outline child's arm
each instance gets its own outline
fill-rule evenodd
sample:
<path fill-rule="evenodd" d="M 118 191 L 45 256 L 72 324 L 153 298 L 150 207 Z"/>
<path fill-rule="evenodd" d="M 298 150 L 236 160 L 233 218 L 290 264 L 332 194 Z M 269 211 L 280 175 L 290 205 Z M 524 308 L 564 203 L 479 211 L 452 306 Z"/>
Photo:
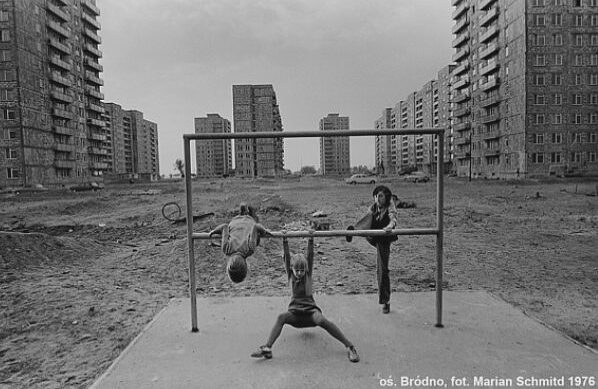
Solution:
<path fill-rule="evenodd" d="M 290 278 L 292 273 L 290 272 L 292 272 L 290 264 L 290 252 L 288 243 L 288 239 L 285 237 L 283 237 L 283 250 L 284 252 L 283 257 L 285 268 L 288 278 Z"/>
<path fill-rule="evenodd" d="M 223 230 L 226 225 L 227 227 L 227 223 L 222 223 L 224 224 L 221 224 L 211 231 L 209 232 L 209 236 L 212 237 L 214 235 L 221 235 Z"/>
<path fill-rule="evenodd" d="M 312 274 L 313 267 L 314 251 L 314 241 L 313 237 L 309 237 L 308 240 L 307 254 L 308 270 L 309 274 Z"/>
<path fill-rule="evenodd" d="M 270 236 L 272 235 L 271 231 L 263 226 L 262 224 L 258 223 L 257 223 L 255 227 L 260 236 Z"/>
<path fill-rule="evenodd" d="M 389 217 L 390 220 L 388 225 L 384 227 L 384 230 L 389 231 L 396 227 L 397 223 L 397 209 L 395 203 L 393 199 L 391 199 L 390 202 L 388 209 L 388 213 Z"/>

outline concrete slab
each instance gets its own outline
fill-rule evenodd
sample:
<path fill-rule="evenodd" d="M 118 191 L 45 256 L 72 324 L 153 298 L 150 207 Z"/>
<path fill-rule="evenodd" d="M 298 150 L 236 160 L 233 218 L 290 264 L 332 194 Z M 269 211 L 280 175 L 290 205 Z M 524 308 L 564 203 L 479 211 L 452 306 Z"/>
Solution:
<path fill-rule="evenodd" d="M 199 333 L 190 332 L 190 299 L 174 299 L 146 328 L 94 384 L 92 389 L 137 388 L 374 388 L 387 386 L 404 387 L 573 387 L 569 377 L 598 375 L 598 353 L 579 345 L 557 332 L 528 317 L 507 303 L 481 291 L 444 293 L 444 328 L 435 328 L 435 293 L 394 293 L 390 314 L 383 316 L 375 295 L 317 295 L 316 300 L 327 317 L 334 322 L 357 347 L 361 357 L 361 363 L 350 363 L 343 345 L 319 328 L 296 329 L 286 325 L 273 349 L 274 358 L 270 360 L 249 358 L 249 354 L 265 341 L 278 313 L 286 311 L 288 297 L 197 298 Z"/>

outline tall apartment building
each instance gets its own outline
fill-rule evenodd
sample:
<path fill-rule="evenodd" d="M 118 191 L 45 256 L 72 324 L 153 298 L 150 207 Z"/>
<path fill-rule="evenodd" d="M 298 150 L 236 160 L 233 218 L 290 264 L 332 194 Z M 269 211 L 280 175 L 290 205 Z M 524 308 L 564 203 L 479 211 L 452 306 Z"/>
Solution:
<path fill-rule="evenodd" d="M 133 179 L 156 180 L 160 177 L 159 164 L 158 137 L 157 123 L 144 119 L 142 112 L 135 110 L 124 110 L 120 105 L 113 103 L 103 103 L 105 113 L 103 117 L 106 127 L 106 143 L 109 147 L 100 151 L 105 152 L 108 166 L 106 176 L 115 179 Z"/>
<path fill-rule="evenodd" d="M 275 93 L 272 85 L 233 85 L 233 120 L 235 133 L 252 132 L 279 132 L 283 131 L 281 116 Z M 282 138 L 261 138 L 259 139 L 235 139 L 234 145 L 235 153 L 235 171 L 237 176 L 248 177 L 280 176 L 284 171 L 284 151 Z"/>
<path fill-rule="evenodd" d="M 396 166 L 392 159 L 392 149 L 393 141 L 396 135 L 380 135 L 375 137 L 375 166 L 377 174 L 394 174 L 396 171 Z M 375 130 L 384 130 L 393 128 L 391 120 L 392 108 L 385 108 L 380 118 L 375 121 Z"/>
<path fill-rule="evenodd" d="M 196 153 L 196 172 L 197 176 L 202 178 L 226 176 L 232 172 L 232 151 L 230 139 L 215 139 L 213 140 L 199 140 L 195 141 Z M 197 118 L 194 119 L 195 129 L 195 133 L 231 133 L 231 122 L 217 114 L 207 114 L 207 117 Z"/>
<path fill-rule="evenodd" d="M 98 32 L 101 28 L 97 18 L 100 12 L 94 0 L 9 0 L 0 2 L 0 107 L 2 114 L 0 121 L 0 187 L 13 186 L 32 186 L 38 184 L 60 187 L 74 182 L 99 181 L 108 167 L 106 159 L 107 139 L 101 101 L 104 97 L 100 90 L 103 81 L 100 76 L 103 69 L 99 62 L 102 54 L 98 47 L 101 42 Z"/>
<path fill-rule="evenodd" d="M 453 0 L 454 60 L 457 66 L 453 72 L 455 93 L 454 102 L 455 157 L 458 176 L 509 178 L 521 176 L 547 175 L 566 171 L 587 174 L 598 174 L 598 0 Z"/>
<path fill-rule="evenodd" d="M 320 140 L 320 167 L 322 175 L 348 175 L 351 173 L 350 158 L 350 137 L 322 137 Z M 350 130 L 349 117 L 342 117 L 337 113 L 331 113 L 320 120 L 319 125 L 320 131 Z"/>

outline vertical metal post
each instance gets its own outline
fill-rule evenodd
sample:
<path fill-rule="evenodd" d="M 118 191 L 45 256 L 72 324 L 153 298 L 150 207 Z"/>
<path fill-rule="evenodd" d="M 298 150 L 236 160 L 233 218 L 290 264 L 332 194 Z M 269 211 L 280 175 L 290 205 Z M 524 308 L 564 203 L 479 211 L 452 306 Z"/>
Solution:
<path fill-rule="evenodd" d="M 442 320 L 442 292 L 443 270 L 443 208 L 444 186 L 443 182 L 444 176 L 444 133 L 438 135 L 437 171 L 437 230 L 438 230 L 436 242 L 437 267 L 436 272 L 436 304 L 437 322 L 435 326 L 441 328 L 443 327 Z"/>
<path fill-rule="evenodd" d="M 189 290 L 191 302 L 191 308 L 192 332 L 198 332 L 197 318 L 196 295 L 195 263 L 194 252 L 193 225 L 192 193 L 191 182 L 191 166 L 190 145 L 190 141 L 188 138 L 184 138 L 184 158 L 185 180 L 186 202 L 187 206 L 186 213 L 187 231 L 188 249 L 189 283 Z"/>

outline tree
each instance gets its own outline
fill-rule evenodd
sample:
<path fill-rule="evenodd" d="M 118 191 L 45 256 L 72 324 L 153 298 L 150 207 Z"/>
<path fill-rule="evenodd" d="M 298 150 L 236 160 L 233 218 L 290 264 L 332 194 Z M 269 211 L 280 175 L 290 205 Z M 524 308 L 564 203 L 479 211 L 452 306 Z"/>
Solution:
<path fill-rule="evenodd" d="M 314 166 L 304 166 L 302 167 L 301 168 L 301 174 L 303 175 L 314 174 L 317 172 Z"/>
<path fill-rule="evenodd" d="M 180 173 L 182 178 L 186 177 L 185 176 L 184 171 L 184 166 L 185 168 L 184 162 L 180 159 L 176 159 L 175 162 L 174 166 Z"/>

